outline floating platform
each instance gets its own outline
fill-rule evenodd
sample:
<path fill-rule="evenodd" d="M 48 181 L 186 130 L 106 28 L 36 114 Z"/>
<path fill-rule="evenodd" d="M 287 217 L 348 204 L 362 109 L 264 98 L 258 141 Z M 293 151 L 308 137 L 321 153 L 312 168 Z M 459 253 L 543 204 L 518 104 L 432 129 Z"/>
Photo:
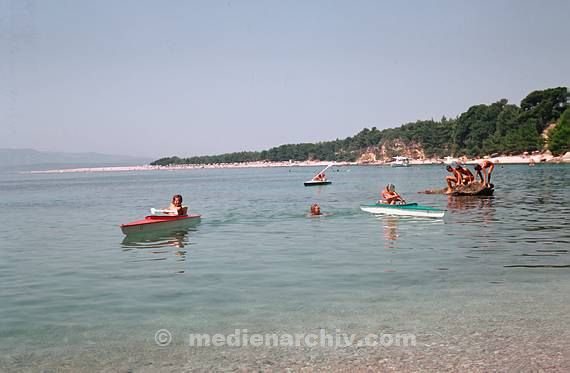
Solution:
<path fill-rule="evenodd" d="M 455 188 L 452 193 L 447 193 L 447 187 L 439 189 L 426 190 L 418 193 L 425 194 L 443 194 L 455 196 L 492 196 L 494 192 L 494 185 L 492 184 L 488 187 L 483 184 L 479 182 L 475 182 L 469 185 L 461 185 Z"/>
<path fill-rule="evenodd" d="M 332 184 L 332 181 L 316 181 L 312 180 L 310 181 L 306 181 L 304 182 L 304 186 L 315 186 L 324 185 L 328 185 Z"/>

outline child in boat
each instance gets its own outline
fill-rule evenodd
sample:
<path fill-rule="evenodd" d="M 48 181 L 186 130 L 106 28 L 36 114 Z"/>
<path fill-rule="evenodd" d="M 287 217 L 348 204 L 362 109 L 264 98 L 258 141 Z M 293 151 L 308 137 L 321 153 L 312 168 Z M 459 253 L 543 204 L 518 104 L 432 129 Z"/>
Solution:
<path fill-rule="evenodd" d="M 170 215 L 175 215 L 182 216 L 187 215 L 188 206 L 182 206 L 183 199 L 181 195 L 177 194 L 172 197 L 172 201 L 169 206 L 167 210 L 175 211 L 177 212 L 167 213 Z"/>
<path fill-rule="evenodd" d="M 466 168 L 458 164 L 455 168 L 462 176 L 462 183 L 465 185 L 469 185 L 476 180 L 474 176 L 469 169 Z"/>
<path fill-rule="evenodd" d="M 392 184 L 388 184 L 382 192 L 381 195 L 381 199 L 378 203 L 390 204 L 393 205 L 399 203 L 405 203 L 405 201 L 395 190 L 395 186 Z"/>
<path fill-rule="evenodd" d="M 320 206 L 316 203 L 315 203 L 311 205 L 310 209 L 310 213 L 312 216 L 316 216 L 321 215 Z"/>
<path fill-rule="evenodd" d="M 486 185 L 486 186 L 490 186 L 491 176 L 491 174 L 494 169 L 494 163 L 488 160 L 484 160 L 481 164 L 477 164 L 475 167 L 475 170 L 482 183 Z"/>
<path fill-rule="evenodd" d="M 462 184 L 463 180 L 461 173 L 455 168 L 452 167 L 448 165 L 446 168 L 447 171 L 453 174 L 453 176 L 447 176 L 446 179 L 447 184 L 448 188 L 446 193 L 450 193 L 453 192 L 454 187 L 458 186 Z"/>

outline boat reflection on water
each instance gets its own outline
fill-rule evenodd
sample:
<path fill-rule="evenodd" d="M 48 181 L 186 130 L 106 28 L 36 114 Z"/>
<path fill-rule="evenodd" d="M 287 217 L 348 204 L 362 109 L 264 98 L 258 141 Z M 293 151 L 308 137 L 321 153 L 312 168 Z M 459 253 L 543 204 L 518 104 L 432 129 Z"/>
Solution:
<path fill-rule="evenodd" d="M 398 216 L 384 215 L 378 215 L 377 218 L 382 225 L 384 248 L 392 250 L 395 249 L 401 249 L 405 247 L 409 248 L 409 244 L 405 243 L 402 247 L 402 238 L 406 242 L 409 242 L 409 235 L 412 236 L 424 230 L 429 230 L 434 229 L 435 226 L 443 226 L 445 223 L 443 219 L 438 219 L 419 217 Z"/>
<path fill-rule="evenodd" d="M 183 229 L 171 230 L 133 234 L 125 236 L 121 243 L 122 251 L 132 253 L 135 258 L 133 262 L 150 261 L 158 261 L 172 259 L 182 262 L 186 260 L 186 256 L 188 251 L 188 247 L 192 244 L 189 239 L 191 233 L 197 230 L 195 226 Z M 176 273 L 184 273 L 184 270 L 180 270 Z M 153 256 L 146 256 L 150 254 Z"/>
<path fill-rule="evenodd" d="M 490 196 L 453 196 L 449 195 L 448 198 L 448 209 L 453 210 L 464 210 L 474 208 L 481 208 L 492 207 L 494 197 Z"/>
<path fill-rule="evenodd" d="M 397 229 L 398 217 L 392 216 L 385 216 L 382 218 L 383 222 L 383 229 L 385 248 L 392 249 L 396 248 L 395 242 L 399 236 L 398 235 Z"/>
<path fill-rule="evenodd" d="M 478 209 L 482 215 L 482 220 L 485 224 L 489 224 L 493 222 L 494 214 L 495 210 L 494 205 L 494 196 L 448 196 L 448 210 L 454 213 L 466 213 L 471 214 L 473 210 Z"/>
<path fill-rule="evenodd" d="M 128 235 L 122 240 L 122 248 L 157 248 L 170 247 L 183 248 L 189 244 L 188 239 L 188 229 L 183 231 L 169 232 L 156 232 L 152 234 L 138 235 Z"/>

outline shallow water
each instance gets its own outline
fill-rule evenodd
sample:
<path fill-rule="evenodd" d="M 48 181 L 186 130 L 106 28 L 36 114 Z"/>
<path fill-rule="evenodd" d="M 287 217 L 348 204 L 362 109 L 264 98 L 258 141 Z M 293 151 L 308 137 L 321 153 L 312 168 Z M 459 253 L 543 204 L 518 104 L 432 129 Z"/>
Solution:
<path fill-rule="evenodd" d="M 301 332 L 326 328 L 358 333 L 385 331 L 417 334 L 419 344 L 428 345 L 433 335 L 457 338 L 487 332 L 491 340 L 499 324 L 513 340 L 569 329 L 570 271 L 569 234 L 570 167 L 562 165 L 497 166 L 494 177 L 495 197 L 473 198 L 416 194 L 420 191 L 442 186 L 443 168 L 435 165 L 404 168 L 372 167 L 344 167 L 328 171 L 332 186 L 304 187 L 303 182 L 317 169 L 299 168 L 203 170 L 76 174 L 0 174 L 0 208 L 5 212 L 0 231 L 0 360 L 5 370 L 22 368 L 22 361 L 36 360 L 54 368 L 79 351 L 90 351 L 111 362 L 126 353 L 115 346 L 146 350 L 155 350 L 154 333 L 164 327 L 172 333 L 174 347 L 184 347 L 189 332 L 228 333 L 240 328 L 258 332 Z M 187 231 L 126 240 L 117 225 L 143 217 L 150 207 L 164 207 L 175 193 L 182 194 L 191 211 L 203 214 L 201 223 Z M 377 200 L 380 187 L 391 181 L 408 200 L 448 210 L 444 219 L 377 217 L 360 211 L 359 204 Z M 306 212 L 315 201 L 328 216 L 309 218 Z M 86 359 L 76 369 L 91 367 Z M 216 354 L 201 359 L 216 359 Z"/>

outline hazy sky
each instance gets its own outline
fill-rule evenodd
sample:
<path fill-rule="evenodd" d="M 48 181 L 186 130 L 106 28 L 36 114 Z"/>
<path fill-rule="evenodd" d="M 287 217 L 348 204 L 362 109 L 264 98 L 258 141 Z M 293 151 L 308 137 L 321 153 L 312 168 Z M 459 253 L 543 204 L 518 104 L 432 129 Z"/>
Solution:
<path fill-rule="evenodd" d="M 476 103 L 489 103 L 504 97 L 517 104 L 531 90 L 570 85 L 570 28 L 568 24 L 570 0 L 530 1 L 378 1 L 202 1 L 0 0 L 0 147 L 30 147 L 42 150 L 67 151 L 88 151 L 156 157 L 171 155 L 187 156 L 245 150 L 259 150 L 285 143 L 310 142 L 351 136 L 364 127 L 390 128 L 414 120 L 457 115 Z"/>

